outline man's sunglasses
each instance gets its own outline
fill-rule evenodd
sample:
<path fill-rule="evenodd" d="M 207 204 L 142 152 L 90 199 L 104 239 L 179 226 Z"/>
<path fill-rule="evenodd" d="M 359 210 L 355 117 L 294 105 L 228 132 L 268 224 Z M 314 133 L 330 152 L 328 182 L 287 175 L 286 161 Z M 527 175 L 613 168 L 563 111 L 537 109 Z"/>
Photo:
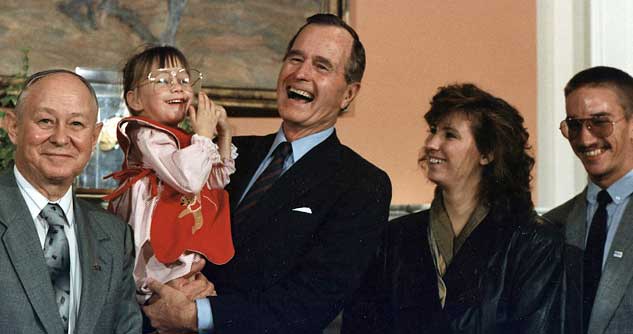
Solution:
<path fill-rule="evenodd" d="M 582 131 L 583 125 L 593 135 L 599 138 L 605 138 L 611 135 L 613 132 L 615 124 L 625 118 L 623 117 L 615 121 L 610 120 L 609 118 L 601 116 L 585 118 L 567 118 L 560 123 L 560 128 L 561 132 L 565 138 L 572 140 L 578 137 Z"/>

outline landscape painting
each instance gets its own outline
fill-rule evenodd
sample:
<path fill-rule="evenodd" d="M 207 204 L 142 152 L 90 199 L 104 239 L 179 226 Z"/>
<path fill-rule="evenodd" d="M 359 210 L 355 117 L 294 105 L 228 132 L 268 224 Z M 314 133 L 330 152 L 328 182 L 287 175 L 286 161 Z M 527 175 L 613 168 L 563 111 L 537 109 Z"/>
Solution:
<path fill-rule="evenodd" d="M 318 12 L 333 12 L 344 16 L 344 1 L 308 0 L 59 0 L 2 0 L 0 7 L 0 75 L 10 75 L 18 72 L 22 65 L 23 50 L 28 50 L 30 73 L 49 68 L 59 67 L 73 70 L 77 67 L 108 71 L 120 71 L 127 58 L 149 44 L 168 44 L 180 48 L 188 58 L 191 65 L 204 73 L 203 88 L 230 109 L 234 107 L 243 109 L 274 108 L 274 89 L 279 66 L 288 42 L 307 17 Z"/>

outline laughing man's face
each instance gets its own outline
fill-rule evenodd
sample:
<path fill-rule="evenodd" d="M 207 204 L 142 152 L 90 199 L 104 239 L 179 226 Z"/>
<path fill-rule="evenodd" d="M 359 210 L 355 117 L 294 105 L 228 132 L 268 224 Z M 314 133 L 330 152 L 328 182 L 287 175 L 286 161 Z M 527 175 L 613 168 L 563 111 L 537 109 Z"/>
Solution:
<path fill-rule="evenodd" d="M 311 24 L 304 28 L 297 38 L 286 56 L 278 77 L 277 92 L 279 114 L 283 120 L 283 128 L 287 139 L 291 141 L 323 130 L 334 125 L 341 109 L 345 108 L 352 101 L 360 87 L 359 83 L 348 84 L 345 79 L 345 66 L 350 56 L 353 43 L 353 39 L 349 32 L 340 27 Z"/>

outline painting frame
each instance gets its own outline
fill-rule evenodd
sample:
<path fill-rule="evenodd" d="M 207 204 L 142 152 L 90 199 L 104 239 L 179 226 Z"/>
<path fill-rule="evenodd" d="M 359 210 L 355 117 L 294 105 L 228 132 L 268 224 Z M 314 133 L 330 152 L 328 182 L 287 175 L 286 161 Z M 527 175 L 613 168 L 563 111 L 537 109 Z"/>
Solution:
<path fill-rule="evenodd" d="M 276 92 L 274 88 L 266 89 L 248 86 L 224 86 L 202 85 L 201 90 L 208 94 L 216 103 L 225 106 L 229 115 L 233 117 L 278 117 L 276 102 Z M 53 65 L 47 66 L 34 66 L 29 69 L 28 56 L 20 49 L 22 61 L 18 66 L 17 61 L 13 71 L 0 70 L 0 98 L 11 96 L 16 97 L 20 92 L 15 88 L 21 86 L 27 74 L 54 67 L 62 67 L 77 71 L 80 67 L 71 68 Z M 86 173 L 82 173 L 76 180 L 75 189 L 77 195 L 100 202 L 102 196 L 111 192 L 114 188 L 110 186 L 82 186 L 79 180 Z M 320 0 L 320 12 L 333 13 L 349 23 L 349 13 L 348 0 Z M 114 76 L 86 77 L 95 87 L 104 84 L 120 85 L 120 80 Z M 96 173 L 90 172 L 96 180 L 113 172 L 111 165 L 108 170 L 100 171 Z M 103 166 L 98 162 L 93 162 L 94 155 L 86 169 L 95 168 L 100 170 Z M 281 62 L 280 60 L 274 74 L 275 78 Z M 289 42 L 290 36 L 287 41 L 283 40 L 285 51 L 285 43 Z M 293 34 L 295 30 L 287 32 Z M 101 151 L 98 146 L 96 151 Z M 9 108 L 14 107 L 9 104 Z"/>
<path fill-rule="evenodd" d="M 228 115 L 232 117 L 274 117 L 278 116 L 276 101 L 276 91 L 272 89 L 260 89 L 248 87 L 221 87 L 203 86 L 202 89 L 210 98 L 226 108 Z M 321 12 L 331 13 L 341 17 L 344 21 L 349 22 L 349 11 L 348 0 L 321 0 Z"/>
<path fill-rule="evenodd" d="M 281 47 L 285 50 L 285 46 L 296 29 L 295 25 L 304 19 L 295 17 L 293 25 L 285 28 L 284 34 L 277 34 L 271 37 L 272 33 L 267 35 L 265 31 L 259 31 L 258 34 L 268 37 L 275 38 L 276 51 L 277 55 L 273 61 L 268 54 L 265 70 L 267 78 L 266 84 L 262 85 L 260 81 L 253 85 L 225 81 L 221 79 L 216 82 L 207 82 L 206 76 L 201 88 L 212 99 L 226 108 L 230 117 L 277 117 L 276 104 L 276 94 L 273 81 L 281 64 Z M 102 68 L 106 70 L 112 70 L 108 66 L 120 67 L 120 63 L 108 65 L 104 67 L 100 64 L 94 65 L 69 61 L 61 66 L 53 61 L 38 61 L 37 57 L 43 58 L 41 50 L 32 50 L 32 62 L 30 72 L 35 72 L 54 67 L 60 67 L 72 69 L 76 66 Z M 319 0 L 317 4 L 309 6 L 319 7 L 317 12 L 325 12 L 335 14 L 347 21 L 349 13 L 348 0 Z M 17 48 L 21 48 L 20 44 L 16 44 L 12 53 L 12 67 L 0 66 L 0 97 L 8 94 L 7 90 L 12 75 L 18 72 L 20 66 L 16 56 Z M 249 69 L 259 67 L 259 59 L 252 57 L 250 67 L 243 67 L 243 73 L 252 73 Z M 228 74 L 239 67 L 232 63 L 226 65 Z M 112 51 L 122 53 L 117 57 L 121 60 L 127 58 L 129 52 L 121 51 Z M 214 59 L 212 63 L 212 70 L 226 63 L 219 62 Z M 80 1 L 64 0 L 57 3 L 58 8 L 62 5 Z M 217 29 L 232 32 L 231 26 L 224 25 Z M 280 19 L 275 17 L 266 17 L 263 19 L 273 21 Z M 105 3 L 107 0 L 93 0 L 92 3 Z M 172 45 L 179 45 L 179 34 Z M 62 43 L 67 49 L 74 49 L 74 45 L 66 45 Z M 272 6 L 283 7 L 289 4 L 271 5 Z M 305 10 L 301 16 L 308 15 Z M 251 23 L 247 21 L 242 24 L 247 25 Z M 258 49 L 253 49 L 252 53 L 256 53 Z M 189 56 L 189 50 L 183 50 Z M 107 31 L 107 26 L 101 31 Z M 195 59 L 192 63 L 197 66 Z M 110 2 L 117 2 L 117 0 L 110 0 Z M 208 53 L 202 57 L 208 57 Z M 212 72 L 209 77 L 213 78 Z"/>

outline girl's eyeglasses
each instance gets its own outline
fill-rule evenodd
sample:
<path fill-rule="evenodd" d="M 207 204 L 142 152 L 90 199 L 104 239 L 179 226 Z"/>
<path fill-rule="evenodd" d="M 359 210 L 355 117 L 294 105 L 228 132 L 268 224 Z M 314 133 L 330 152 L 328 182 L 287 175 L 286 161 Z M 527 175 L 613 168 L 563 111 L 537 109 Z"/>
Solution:
<path fill-rule="evenodd" d="M 151 71 L 148 75 L 146 80 L 142 82 L 138 85 L 139 87 L 145 84 L 152 83 L 155 89 L 164 89 L 171 88 L 172 85 L 177 84 L 186 89 L 193 89 L 194 86 L 200 82 L 203 77 L 202 73 L 199 71 L 194 69 L 170 68 L 160 68 Z"/>

